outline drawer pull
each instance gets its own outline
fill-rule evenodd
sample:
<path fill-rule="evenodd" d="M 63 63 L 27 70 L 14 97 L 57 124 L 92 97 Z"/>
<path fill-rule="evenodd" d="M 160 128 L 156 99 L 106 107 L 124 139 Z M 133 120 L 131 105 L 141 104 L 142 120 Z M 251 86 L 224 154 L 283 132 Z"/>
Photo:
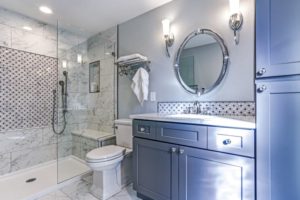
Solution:
<path fill-rule="evenodd" d="M 143 127 L 141 127 L 140 130 L 141 132 L 145 132 L 145 128 Z"/>
<path fill-rule="evenodd" d="M 171 153 L 175 153 L 177 149 L 174 147 L 171 148 Z"/>
<path fill-rule="evenodd" d="M 262 93 L 268 88 L 264 85 L 263 85 L 259 87 L 258 86 L 257 91 L 258 93 Z"/>
<path fill-rule="evenodd" d="M 227 145 L 231 144 L 231 140 L 229 139 L 227 139 L 223 141 L 224 146 L 225 145 Z"/>
<path fill-rule="evenodd" d="M 266 69 L 264 68 L 262 68 L 257 71 L 257 76 L 262 76 L 266 73 Z"/>

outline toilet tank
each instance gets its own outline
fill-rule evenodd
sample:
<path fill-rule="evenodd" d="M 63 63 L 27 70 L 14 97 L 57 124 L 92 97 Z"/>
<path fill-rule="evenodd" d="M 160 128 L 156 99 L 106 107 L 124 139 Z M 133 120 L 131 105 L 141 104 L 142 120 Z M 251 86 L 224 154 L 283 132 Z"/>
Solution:
<path fill-rule="evenodd" d="M 119 120 L 115 120 L 115 126 L 116 140 L 116 144 L 123 147 L 132 149 L 132 120 L 130 119 L 117 119 Z"/>

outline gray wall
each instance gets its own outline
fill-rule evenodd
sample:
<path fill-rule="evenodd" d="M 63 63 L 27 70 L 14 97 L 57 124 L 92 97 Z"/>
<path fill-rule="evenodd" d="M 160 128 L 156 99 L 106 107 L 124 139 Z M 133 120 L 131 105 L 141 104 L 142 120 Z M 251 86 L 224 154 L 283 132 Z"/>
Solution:
<path fill-rule="evenodd" d="M 192 101 L 196 100 L 205 101 L 254 101 L 254 0 L 241 0 L 241 9 L 244 16 L 244 23 L 241 32 L 240 44 L 235 47 L 233 39 L 233 33 L 228 24 L 229 12 L 229 3 L 225 0 L 175 0 L 170 3 L 135 18 L 120 25 L 119 32 L 119 52 L 120 56 L 138 52 L 148 57 L 151 61 L 150 86 L 150 91 L 155 91 L 157 94 L 157 101 Z M 188 94 L 180 85 L 176 79 L 172 65 L 176 51 L 186 35 L 199 27 L 211 29 L 218 33 L 224 40 L 229 49 L 230 57 L 229 71 L 225 79 L 219 87 L 212 93 L 199 97 Z M 157 102 L 146 102 L 142 108 L 130 88 L 131 80 L 127 77 L 119 77 L 119 117 L 126 117 L 131 113 L 155 112 Z M 165 57 L 164 42 L 162 34 L 162 27 L 161 20 L 168 17 L 172 22 L 171 27 L 175 36 L 175 43 L 170 50 L 171 58 Z"/>

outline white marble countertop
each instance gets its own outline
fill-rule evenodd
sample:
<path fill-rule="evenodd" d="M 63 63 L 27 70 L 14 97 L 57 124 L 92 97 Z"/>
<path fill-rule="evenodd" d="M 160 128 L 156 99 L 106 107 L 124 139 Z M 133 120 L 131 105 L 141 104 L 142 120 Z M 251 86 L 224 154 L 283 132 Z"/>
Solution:
<path fill-rule="evenodd" d="M 95 130 L 87 129 L 84 129 L 80 130 L 73 130 L 72 133 L 74 135 L 80 136 L 94 140 L 102 141 L 108 139 L 115 137 L 116 136 L 112 133 L 109 133 Z"/>
<path fill-rule="evenodd" d="M 203 116 L 203 118 L 199 117 L 199 119 L 196 114 L 178 114 L 178 115 L 154 113 L 148 113 L 146 114 L 138 114 L 130 115 L 130 118 L 133 119 L 149 120 L 156 121 L 169 122 L 184 123 L 193 124 L 204 125 L 215 126 L 228 127 L 237 128 L 254 129 L 256 128 L 255 117 L 253 116 L 226 116 L 198 115 L 199 116 Z"/>

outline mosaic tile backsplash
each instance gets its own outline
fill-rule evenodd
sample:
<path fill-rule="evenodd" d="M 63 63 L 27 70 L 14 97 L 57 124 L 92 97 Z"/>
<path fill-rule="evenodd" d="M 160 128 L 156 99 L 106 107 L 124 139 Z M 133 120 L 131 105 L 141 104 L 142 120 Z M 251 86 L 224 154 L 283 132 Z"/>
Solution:
<path fill-rule="evenodd" d="M 0 47 L 0 125 L 0 131 L 48 126 L 51 122 L 53 90 L 56 86 L 57 76 L 57 59 L 50 57 L 13 49 L 4 47 Z"/>
<path fill-rule="evenodd" d="M 206 114 L 215 115 L 223 115 L 244 116 L 255 116 L 255 103 L 250 101 L 242 101 L 244 102 L 236 101 L 222 101 L 220 102 L 200 102 L 200 106 L 202 111 L 206 112 Z M 189 107 L 193 107 L 194 103 L 195 102 L 158 102 L 158 113 L 167 114 L 174 114 L 183 113 L 187 111 Z"/>

